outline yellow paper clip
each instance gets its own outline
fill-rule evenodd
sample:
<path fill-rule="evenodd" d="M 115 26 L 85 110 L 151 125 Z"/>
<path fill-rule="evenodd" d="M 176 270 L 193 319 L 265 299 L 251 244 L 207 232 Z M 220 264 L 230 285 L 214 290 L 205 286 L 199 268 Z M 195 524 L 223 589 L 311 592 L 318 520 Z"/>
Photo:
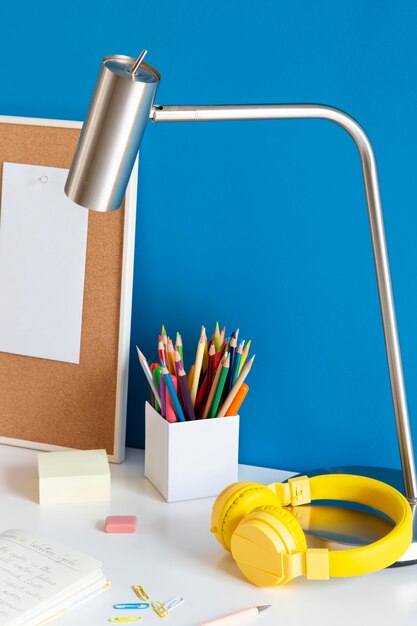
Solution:
<path fill-rule="evenodd" d="M 122 623 L 137 622 L 142 621 L 143 617 L 130 616 L 132 617 L 117 617 L 109 618 L 108 621 L 114 623 Z"/>
<path fill-rule="evenodd" d="M 144 601 L 149 601 L 149 599 L 150 599 L 148 595 L 145 591 L 142 586 L 138 585 L 135 585 L 132 587 L 134 591 L 139 598 Z"/>
<path fill-rule="evenodd" d="M 151 605 L 154 610 L 158 615 L 158 616 L 162 618 L 166 618 L 168 616 L 168 612 L 166 608 L 161 602 L 157 601 L 152 603 L 151 604 Z"/>

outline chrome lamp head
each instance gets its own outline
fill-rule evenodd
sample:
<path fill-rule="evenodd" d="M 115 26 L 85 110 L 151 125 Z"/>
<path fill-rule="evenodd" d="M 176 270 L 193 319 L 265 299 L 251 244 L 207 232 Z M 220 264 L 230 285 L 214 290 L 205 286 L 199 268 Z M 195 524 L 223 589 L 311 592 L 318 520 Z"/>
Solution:
<path fill-rule="evenodd" d="M 142 61 L 147 51 L 144 50 L 136 60 L 130 56 L 112 55 L 104 58 L 90 105 L 87 118 L 83 126 L 76 151 L 65 187 L 65 192 L 70 199 L 83 207 L 97 211 L 106 212 L 118 209 L 122 203 L 130 176 L 153 103 L 160 76 L 157 70 Z"/>

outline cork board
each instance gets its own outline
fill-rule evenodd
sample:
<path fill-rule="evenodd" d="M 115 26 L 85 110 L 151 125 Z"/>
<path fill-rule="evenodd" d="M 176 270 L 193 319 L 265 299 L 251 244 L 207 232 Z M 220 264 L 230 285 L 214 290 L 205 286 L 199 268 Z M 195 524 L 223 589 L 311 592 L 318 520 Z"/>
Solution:
<path fill-rule="evenodd" d="M 0 443 L 8 443 L 47 450 L 64 448 L 91 449 L 105 448 L 111 460 L 119 462 L 124 458 L 125 425 L 132 283 L 137 164 L 122 209 L 111 213 L 89 212 L 81 341 L 80 364 L 72 364 L 0 352 Z M 74 154 L 81 127 L 80 123 L 0 117 L 0 186 L 3 162 L 9 162 L 69 168 Z"/>

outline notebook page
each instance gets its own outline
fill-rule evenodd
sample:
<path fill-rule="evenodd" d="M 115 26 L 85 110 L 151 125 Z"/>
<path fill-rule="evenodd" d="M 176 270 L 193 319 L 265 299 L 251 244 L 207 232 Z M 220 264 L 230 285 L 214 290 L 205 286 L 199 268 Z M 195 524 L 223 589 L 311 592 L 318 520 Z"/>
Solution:
<path fill-rule="evenodd" d="M 12 530 L 0 534 L 0 626 L 5 626 L 17 618 L 22 616 L 31 611 L 41 603 L 60 593 L 73 584 L 89 578 L 91 574 L 100 570 L 102 563 L 97 560 L 84 555 L 72 549 L 21 530 Z"/>

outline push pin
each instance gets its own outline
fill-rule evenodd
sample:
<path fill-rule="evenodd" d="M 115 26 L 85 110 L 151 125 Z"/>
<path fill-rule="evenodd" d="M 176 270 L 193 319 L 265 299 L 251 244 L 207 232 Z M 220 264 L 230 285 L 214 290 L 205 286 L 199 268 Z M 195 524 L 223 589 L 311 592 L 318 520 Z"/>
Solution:
<path fill-rule="evenodd" d="M 49 180 L 48 176 L 44 176 L 46 175 L 39 177 L 39 181 L 44 184 L 48 182 Z"/>

